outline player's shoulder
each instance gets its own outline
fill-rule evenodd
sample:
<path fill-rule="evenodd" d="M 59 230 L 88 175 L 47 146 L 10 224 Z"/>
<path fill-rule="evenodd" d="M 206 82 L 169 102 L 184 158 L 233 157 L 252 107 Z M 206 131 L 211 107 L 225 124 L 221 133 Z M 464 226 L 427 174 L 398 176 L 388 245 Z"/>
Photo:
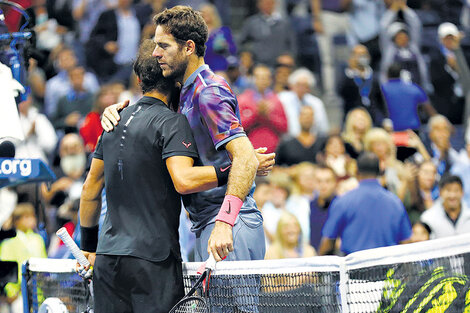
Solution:
<path fill-rule="evenodd" d="M 217 74 L 216 74 L 209 69 L 206 69 L 197 75 L 197 79 L 199 83 L 203 88 L 200 90 L 203 92 L 207 92 L 210 90 L 215 90 L 219 89 L 221 90 L 228 91 L 231 93 L 233 93 L 228 83 L 225 79 L 225 78 Z"/>

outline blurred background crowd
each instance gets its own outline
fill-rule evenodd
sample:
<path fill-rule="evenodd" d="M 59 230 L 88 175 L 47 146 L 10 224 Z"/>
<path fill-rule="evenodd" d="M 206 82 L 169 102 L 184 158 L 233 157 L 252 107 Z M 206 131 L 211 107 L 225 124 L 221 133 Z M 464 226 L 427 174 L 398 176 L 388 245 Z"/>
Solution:
<path fill-rule="evenodd" d="M 467 62 L 470 55 L 470 37 L 465 35 L 470 29 L 470 0 L 179 0 L 15 0 L 27 9 L 33 34 L 27 69 L 28 98 L 18 104 L 21 125 L 26 139 L 16 145 L 16 158 L 40 158 L 53 169 L 58 179 L 50 184 L 30 184 L 0 189 L 0 223 L 3 235 L 16 229 L 16 236 L 0 243 L 0 259 L 22 261 L 33 256 L 58 258 L 71 257 L 53 233 L 62 226 L 79 242 L 78 221 L 79 198 L 91 155 L 101 132 L 100 115 L 107 106 L 129 98 L 133 103 L 141 97 L 139 85 L 131 69 L 140 41 L 152 37 L 155 29 L 151 18 L 165 8 L 180 4 L 189 5 L 200 10 L 210 29 L 205 60 L 213 71 L 226 78 L 238 98 L 242 123 L 254 147 L 267 147 L 269 152 L 276 152 L 276 168 L 266 177 L 258 177 L 255 198 L 264 218 L 268 258 L 306 257 L 321 253 L 322 228 L 328 218 L 329 208 L 346 193 L 355 193 L 359 183 L 357 158 L 364 152 L 372 152 L 378 159 L 380 170 L 378 181 L 399 200 L 410 221 L 411 242 L 470 232 L 470 212 L 465 204 L 470 198 L 470 132 L 467 128 L 470 100 L 470 73 Z M 181 242 L 185 260 L 190 260 L 194 240 L 187 217 L 181 214 Z M 4 23 L 9 31 L 17 31 L 24 21 L 19 14 L 4 6 Z M 20 294 L 19 285 L 9 285 L 3 298 L 12 303 Z M 331 253 L 346 254 L 338 239 Z M 366 232 L 371 224 L 365 221 L 361 229 Z M 373 209 L 381 210 L 380 200 Z M 103 216 L 107 208 L 103 201 Z"/>

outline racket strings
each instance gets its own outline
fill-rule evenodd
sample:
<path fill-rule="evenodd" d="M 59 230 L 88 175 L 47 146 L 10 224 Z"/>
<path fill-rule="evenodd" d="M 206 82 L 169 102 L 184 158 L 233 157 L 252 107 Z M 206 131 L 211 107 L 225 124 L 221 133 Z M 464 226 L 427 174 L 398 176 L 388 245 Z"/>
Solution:
<path fill-rule="evenodd" d="M 209 313 L 209 309 L 207 304 L 205 300 L 203 298 L 195 297 L 190 297 L 186 299 L 185 299 L 174 308 L 171 312 L 172 313 Z"/>

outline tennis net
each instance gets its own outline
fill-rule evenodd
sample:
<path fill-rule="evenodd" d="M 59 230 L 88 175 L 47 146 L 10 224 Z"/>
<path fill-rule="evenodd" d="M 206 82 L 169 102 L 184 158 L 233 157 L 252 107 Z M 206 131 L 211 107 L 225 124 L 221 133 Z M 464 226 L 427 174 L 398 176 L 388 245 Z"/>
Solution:
<path fill-rule="evenodd" d="M 210 312 L 352 312 L 356 313 L 378 312 L 382 313 L 391 312 L 427 312 L 432 313 L 449 312 L 470 313 L 470 234 L 455 237 L 405 245 L 361 251 L 345 257 L 330 256 L 301 259 L 225 262 L 218 263 L 215 271 L 211 274 L 209 293 Z M 64 301 L 69 312 L 82 312 L 87 305 L 87 288 L 73 272 L 75 263 L 66 261 L 31 259 L 29 265 L 26 296 L 29 303 L 36 303 L 37 308 L 46 297 L 57 297 Z M 200 263 L 185 263 L 183 267 L 185 286 L 187 291 L 196 279 Z M 67 263 L 69 267 L 68 278 L 58 278 L 46 263 L 53 262 Z M 33 305 L 24 312 L 36 312 Z M 34 266 L 38 262 L 42 263 L 43 267 Z M 33 293 L 35 284 L 37 292 Z M 52 265 L 57 269 L 59 265 Z M 56 293 L 50 291 L 56 289 Z"/>
<path fill-rule="evenodd" d="M 56 313 L 54 309 L 66 307 L 68 312 L 86 312 L 88 307 L 92 307 L 92 297 L 86 282 L 75 272 L 76 260 L 59 259 L 32 258 L 23 265 L 23 271 L 22 288 L 24 312 L 51 312 Z M 49 301 L 44 303 L 45 299 L 50 299 Z M 61 311 L 60 313 L 66 313 Z"/>

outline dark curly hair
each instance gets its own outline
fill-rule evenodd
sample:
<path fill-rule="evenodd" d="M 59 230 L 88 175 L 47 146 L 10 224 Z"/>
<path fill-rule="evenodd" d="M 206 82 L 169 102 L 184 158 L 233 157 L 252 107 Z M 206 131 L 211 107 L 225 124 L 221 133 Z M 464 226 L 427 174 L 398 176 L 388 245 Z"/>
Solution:
<path fill-rule="evenodd" d="M 169 9 L 167 9 L 156 15 L 153 19 L 156 25 L 160 25 L 178 41 L 185 41 L 190 40 L 194 41 L 196 48 L 196 55 L 200 57 L 204 56 L 206 47 L 205 44 L 208 38 L 208 28 L 200 13 L 188 6 L 183 6 L 179 5 Z"/>
<path fill-rule="evenodd" d="M 163 77 L 161 69 L 156 58 L 151 55 L 156 45 L 152 40 L 148 39 L 142 42 L 136 59 L 133 65 L 133 70 L 140 80 L 140 86 L 143 93 L 145 93 L 154 90 L 167 94 L 173 90 L 174 86 L 174 81 Z"/>

